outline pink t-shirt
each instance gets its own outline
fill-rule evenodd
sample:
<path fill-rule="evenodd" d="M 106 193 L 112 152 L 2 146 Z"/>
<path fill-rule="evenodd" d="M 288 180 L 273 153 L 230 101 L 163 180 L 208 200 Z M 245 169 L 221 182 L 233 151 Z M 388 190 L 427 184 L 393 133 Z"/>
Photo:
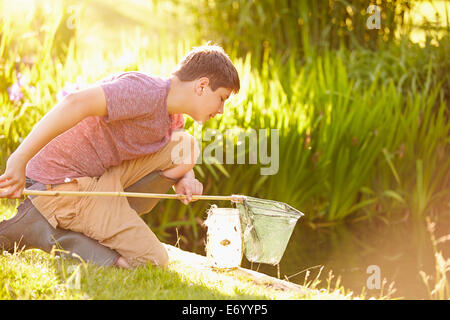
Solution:
<path fill-rule="evenodd" d="M 57 184 L 78 177 L 88 176 L 92 177 L 101 176 L 109 167 L 119 165 L 125 160 L 133 159 L 159 150 L 168 143 L 173 131 L 184 128 L 184 117 L 180 114 L 169 115 L 166 101 L 170 85 L 170 79 L 164 79 L 136 71 L 116 74 L 99 81 L 105 93 L 108 116 L 89 116 L 67 131 L 54 138 L 35 155 L 28 163 L 26 169 L 26 176 L 34 180 L 47 184 Z"/>

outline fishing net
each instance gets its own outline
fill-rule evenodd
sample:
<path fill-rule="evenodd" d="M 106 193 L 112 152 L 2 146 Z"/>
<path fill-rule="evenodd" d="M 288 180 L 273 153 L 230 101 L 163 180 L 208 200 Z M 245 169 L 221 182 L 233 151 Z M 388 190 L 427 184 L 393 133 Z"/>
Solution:
<path fill-rule="evenodd" d="M 305 215 L 296 209 L 282 202 L 256 198 L 245 196 L 243 202 L 233 202 L 239 210 L 240 219 L 244 245 L 244 252 L 246 257 L 250 262 L 263 263 L 274 265 L 278 264 L 283 255 L 294 228 L 299 218 Z"/>

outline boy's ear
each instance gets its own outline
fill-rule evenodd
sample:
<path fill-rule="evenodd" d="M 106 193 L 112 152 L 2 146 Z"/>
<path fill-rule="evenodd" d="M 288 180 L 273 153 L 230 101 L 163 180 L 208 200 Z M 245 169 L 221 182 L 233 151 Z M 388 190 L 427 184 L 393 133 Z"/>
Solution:
<path fill-rule="evenodd" d="M 209 86 L 209 79 L 206 77 L 202 77 L 196 80 L 195 90 L 196 94 L 201 95 L 202 95 L 205 89 L 205 88 Z"/>

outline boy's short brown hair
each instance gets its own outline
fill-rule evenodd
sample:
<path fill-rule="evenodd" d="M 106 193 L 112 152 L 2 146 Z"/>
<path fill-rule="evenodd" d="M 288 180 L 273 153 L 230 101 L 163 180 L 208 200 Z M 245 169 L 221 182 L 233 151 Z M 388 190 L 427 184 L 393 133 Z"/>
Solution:
<path fill-rule="evenodd" d="M 182 81 L 192 81 L 206 76 L 210 82 L 210 86 L 213 92 L 220 87 L 231 89 L 232 93 L 238 93 L 240 89 L 240 82 L 237 70 L 236 69 L 228 56 L 220 46 L 207 44 L 199 47 L 195 47 L 182 59 L 173 73 L 176 76 Z"/>

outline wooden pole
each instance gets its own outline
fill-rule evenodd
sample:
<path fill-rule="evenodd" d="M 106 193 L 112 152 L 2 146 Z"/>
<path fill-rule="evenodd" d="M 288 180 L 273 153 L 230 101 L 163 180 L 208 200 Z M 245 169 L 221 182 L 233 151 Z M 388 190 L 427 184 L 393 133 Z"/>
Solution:
<path fill-rule="evenodd" d="M 50 190 L 46 191 L 36 190 L 32 190 L 24 189 L 23 195 L 46 196 L 112 196 L 135 197 L 151 198 L 168 199 L 184 199 L 188 197 L 186 195 L 176 194 L 169 194 L 147 193 L 120 192 L 92 192 L 70 191 L 54 191 Z M 199 200 L 228 200 L 236 202 L 242 202 L 246 197 L 242 195 L 220 196 L 194 195 L 191 195 L 192 199 Z"/>

